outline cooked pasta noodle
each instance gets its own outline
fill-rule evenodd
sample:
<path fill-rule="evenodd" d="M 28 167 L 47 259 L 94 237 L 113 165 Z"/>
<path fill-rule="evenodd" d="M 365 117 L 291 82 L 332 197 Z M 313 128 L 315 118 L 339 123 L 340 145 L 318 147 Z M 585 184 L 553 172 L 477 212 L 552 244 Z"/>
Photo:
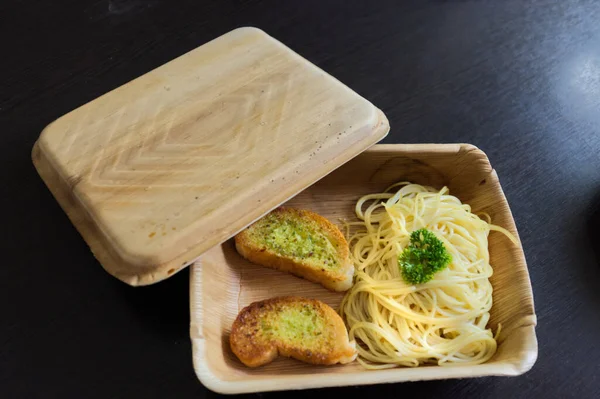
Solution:
<path fill-rule="evenodd" d="M 364 196 L 356 203 L 356 215 L 361 221 L 347 224 L 352 259 L 356 269 L 354 286 L 348 291 L 341 304 L 340 312 L 348 325 L 350 337 L 360 342 L 358 361 L 367 368 L 376 369 L 400 366 L 417 366 L 428 362 L 442 366 L 458 364 L 478 364 L 489 360 L 496 351 L 497 344 L 491 329 L 487 328 L 492 304 L 492 287 L 489 280 L 493 272 L 489 262 L 488 237 L 490 230 L 500 231 L 516 243 L 516 239 L 505 229 L 490 224 L 489 215 L 482 215 L 487 221 L 472 213 L 469 206 L 450 194 L 446 187 L 438 191 L 430 187 L 404 182 L 391 186 L 386 192 Z M 422 228 L 430 230 L 440 239 L 453 258 L 448 267 L 435 274 L 432 280 L 420 285 L 410 285 L 403 280 L 397 259 L 409 242 L 411 232 Z"/>

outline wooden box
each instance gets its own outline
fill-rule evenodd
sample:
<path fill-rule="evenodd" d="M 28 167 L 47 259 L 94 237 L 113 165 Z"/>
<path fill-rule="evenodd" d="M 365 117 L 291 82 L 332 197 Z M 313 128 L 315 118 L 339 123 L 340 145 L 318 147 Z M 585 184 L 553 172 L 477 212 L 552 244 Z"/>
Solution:
<path fill-rule="evenodd" d="M 474 366 L 399 368 L 375 371 L 365 370 L 357 363 L 325 367 L 308 365 L 292 359 L 279 358 L 269 365 L 256 369 L 249 369 L 240 363 L 229 348 L 228 334 L 238 311 L 252 302 L 276 296 L 293 294 L 322 300 L 337 309 L 344 293 L 333 293 L 320 286 L 290 275 L 251 264 L 238 255 L 231 240 L 209 250 L 191 268 L 191 337 L 193 344 L 193 363 L 200 381 L 211 390 L 223 393 L 236 393 L 310 388 L 498 375 L 513 376 L 524 373 L 532 367 L 537 357 L 536 322 L 532 292 L 523 250 L 499 233 L 491 232 L 489 239 L 489 248 L 494 275 L 491 280 L 494 289 L 490 325 L 502 324 L 498 351 L 488 363 Z M 336 222 L 341 219 L 354 220 L 354 203 L 362 195 L 383 190 L 392 183 L 407 180 L 436 187 L 447 185 L 451 193 L 472 206 L 474 212 L 488 212 L 493 223 L 504 227 L 518 237 L 514 221 L 497 176 L 484 153 L 470 144 L 426 144 L 422 145 L 376 145 L 288 201 L 287 205 L 313 210 Z"/>
<path fill-rule="evenodd" d="M 107 272 L 130 285 L 148 285 L 166 279 L 189 265 L 207 250 L 221 243 L 277 206 L 382 139 L 390 129 L 384 114 L 366 99 L 259 29 L 244 26 L 203 45 L 59 118 L 44 129 L 32 152 L 33 162 L 44 181 Z"/>

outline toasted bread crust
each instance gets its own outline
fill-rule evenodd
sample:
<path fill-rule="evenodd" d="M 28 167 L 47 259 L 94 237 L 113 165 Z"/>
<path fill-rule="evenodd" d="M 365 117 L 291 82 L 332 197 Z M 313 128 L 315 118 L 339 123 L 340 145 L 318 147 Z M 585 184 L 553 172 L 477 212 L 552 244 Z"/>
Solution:
<path fill-rule="evenodd" d="M 278 355 L 294 358 L 307 363 L 322 365 L 332 365 L 338 363 L 347 363 L 353 361 L 356 357 L 356 351 L 354 342 L 349 342 L 347 330 L 341 317 L 330 307 L 324 303 L 317 300 L 288 296 L 290 297 L 278 297 L 252 303 L 241 311 L 234 322 L 230 336 L 230 346 L 233 352 L 243 364 L 249 367 L 257 367 L 272 362 Z M 276 318 L 279 313 L 286 310 L 302 311 L 307 305 L 324 323 L 323 331 L 318 332 L 320 340 L 309 349 L 304 340 L 297 339 L 290 342 L 277 336 L 267 336 L 262 332 L 261 321 L 265 318 Z"/>
<path fill-rule="evenodd" d="M 344 236 L 338 228 L 327 219 L 311 211 L 280 207 L 270 213 L 280 220 L 286 217 L 309 223 L 315 223 L 328 236 L 329 240 L 338 244 L 336 258 L 341 266 L 334 269 L 318 268 L 303 261 L 281 255 L 252 238 L 252 230 L 260 220 L 235 236 L 236 249 L 246 259 L 253 263 L 287 272 L 320 284 L 333 291 L 346 291 L 351 287 L 354 270 L 354 265 L 350 262 L 348 244 Z"/>

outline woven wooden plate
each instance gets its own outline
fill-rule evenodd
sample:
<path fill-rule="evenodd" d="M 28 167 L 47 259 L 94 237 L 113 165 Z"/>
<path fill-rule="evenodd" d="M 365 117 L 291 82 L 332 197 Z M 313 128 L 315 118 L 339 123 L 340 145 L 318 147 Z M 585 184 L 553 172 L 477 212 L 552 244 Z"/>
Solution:
<path fill-rule="evenodd" d="M 229 349 L 228 336 L 233 321 L 240 310 L 252 302 L 280 295 L 297 295 L 319 299 L 337 308 L 343 295 L 330 292 L 318 285 L 283 273 L 253 265 L 239 256 L 230 240 L 208 251 L 191 269 L 191 332 L 194 367 L 201 382 L 210 389 L 223 393 L 235 393 L 369 384 L 393 382 L 489 376 L 493 375 L 514 376 L 528 371 L 537 359 L 536 318 L 530 282 L 523 250 L 498 233 L 491 233 L 489 239 L 491 262 L 495 272 L 491 279 L 494 290 L 490 326 L 502 325 L 498 351 L 488 363 L 474 366 L 399 368 L 369 372 L 356 363 L 340 366 L 321 367 L 304 364 L 295 360 L 281 358 L 263 368 L 249 369 L 242 365 Z M 431 144 L 427 145 L 376 145 L 290 200 L 287 205 L 313 210 L 336 222 L 342 219 L 354 220 L 354 203 L 362 195 L 383 190 L 392 183 L 405 180 L 437 187 L 448 185 L 451 193 L 472 206 L 475 212 L 487 212 L 495 223 L 518 235 L 512 215 L 496 174 L 484 153 L 472 145 L 460 144 Z"/>

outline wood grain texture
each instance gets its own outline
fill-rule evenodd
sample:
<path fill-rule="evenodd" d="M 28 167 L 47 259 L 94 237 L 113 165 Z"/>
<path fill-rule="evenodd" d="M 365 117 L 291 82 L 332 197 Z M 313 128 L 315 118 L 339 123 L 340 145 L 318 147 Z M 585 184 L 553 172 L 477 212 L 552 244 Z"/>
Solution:
<path fill-rule="evenodd" d="M 3 216 L 2 263 L 0 270 L 0 398 L 220 398 L 197 381 L 190 359 L 188 272 L 179 273 L 159 284 L 132 289 L 104 272 L 33 168 L 29 154 L 42 129 L 54 119 L 239 26 L 258 26 L 380 107 L 392 124 L 386 143 L 472 143 L 485 151 L 500 178 L 523 243 L 533 288 L 538 325 L 539 357 L 531 371 L 519 377 L 462 379 L 246 395 L 245 398 L 327 398 L 350 395 L 371 398 L 407 396 L 420 398 L 557 399 L 600 398 L 600 346 L 596 344 L 600 327 L 599 205 L 600 183 L 600 117 L 595 72 L 600 50 L 600 3 L 594 0 L 482 1 L 450 0 L 357 0 L 301 1 L 247 0 L 5 0 L 0 2 L 1 61 L 0 66 L 0 175 Z"/>
<path fill-rule="evenodd" d="M 383 138 L 390 129 L 386 117 L 369 102 L 259 29 L 246 27 L 234 30 L 63 116 L 45 128 L 33 149 L 33 161 L 40 174 L 105 269 L 114 276 L 131 285 L 147 285 L 165 279 L 189 264 L 206 250 L 228 238 L 296 193 Z"/>
<path fill-rule="evenodd" d="M 491 280 L 494 290 L 490 326 L 503 325 L 497 353 L 488 363 L 475 366 L 400 368 L 389 370 L 366 371 L 357 362 L 336 367 L 315 367 L 289 359 L 281 359 L 258 369 L 249 369 L 236 359 L 227 344 L 233 321 L 242 308 L 254 302 L 278 296 L 292 295 L 321 300 L 337 310 L 344 294 L 330 292 L 318 285 L 284 273 L 252 264 L 238 254 L 231 240 L 207 252 L 192 268 L 190 285 L 192 338 L 194 366 L 198 376 L 204 385 L 217 392 L 234 393 L 338 386 L 497 375 L 513 376 L 522 374 L 532 367 L 537 357 L 536 320 L 531 287 L 523 250 L 498 233 L 492 233 L 489 238 L 490 262 L 494 270 Z M 445 185 L 464 203 L 470 204 L 474 212 L 487 212 L 494 223 L 506 228 L 518 237 L 514 221 L 497 176 L 484 153 L 472 145 L 434 144 L 430 145 L 377 145 L 357 157 L 287 202 L 286 206 L 314 211 L 332 221 L 355 221 L 354 206 L 362 195 L 381 192 L 396 182 L 407 181 L 439 188 Z"/>

